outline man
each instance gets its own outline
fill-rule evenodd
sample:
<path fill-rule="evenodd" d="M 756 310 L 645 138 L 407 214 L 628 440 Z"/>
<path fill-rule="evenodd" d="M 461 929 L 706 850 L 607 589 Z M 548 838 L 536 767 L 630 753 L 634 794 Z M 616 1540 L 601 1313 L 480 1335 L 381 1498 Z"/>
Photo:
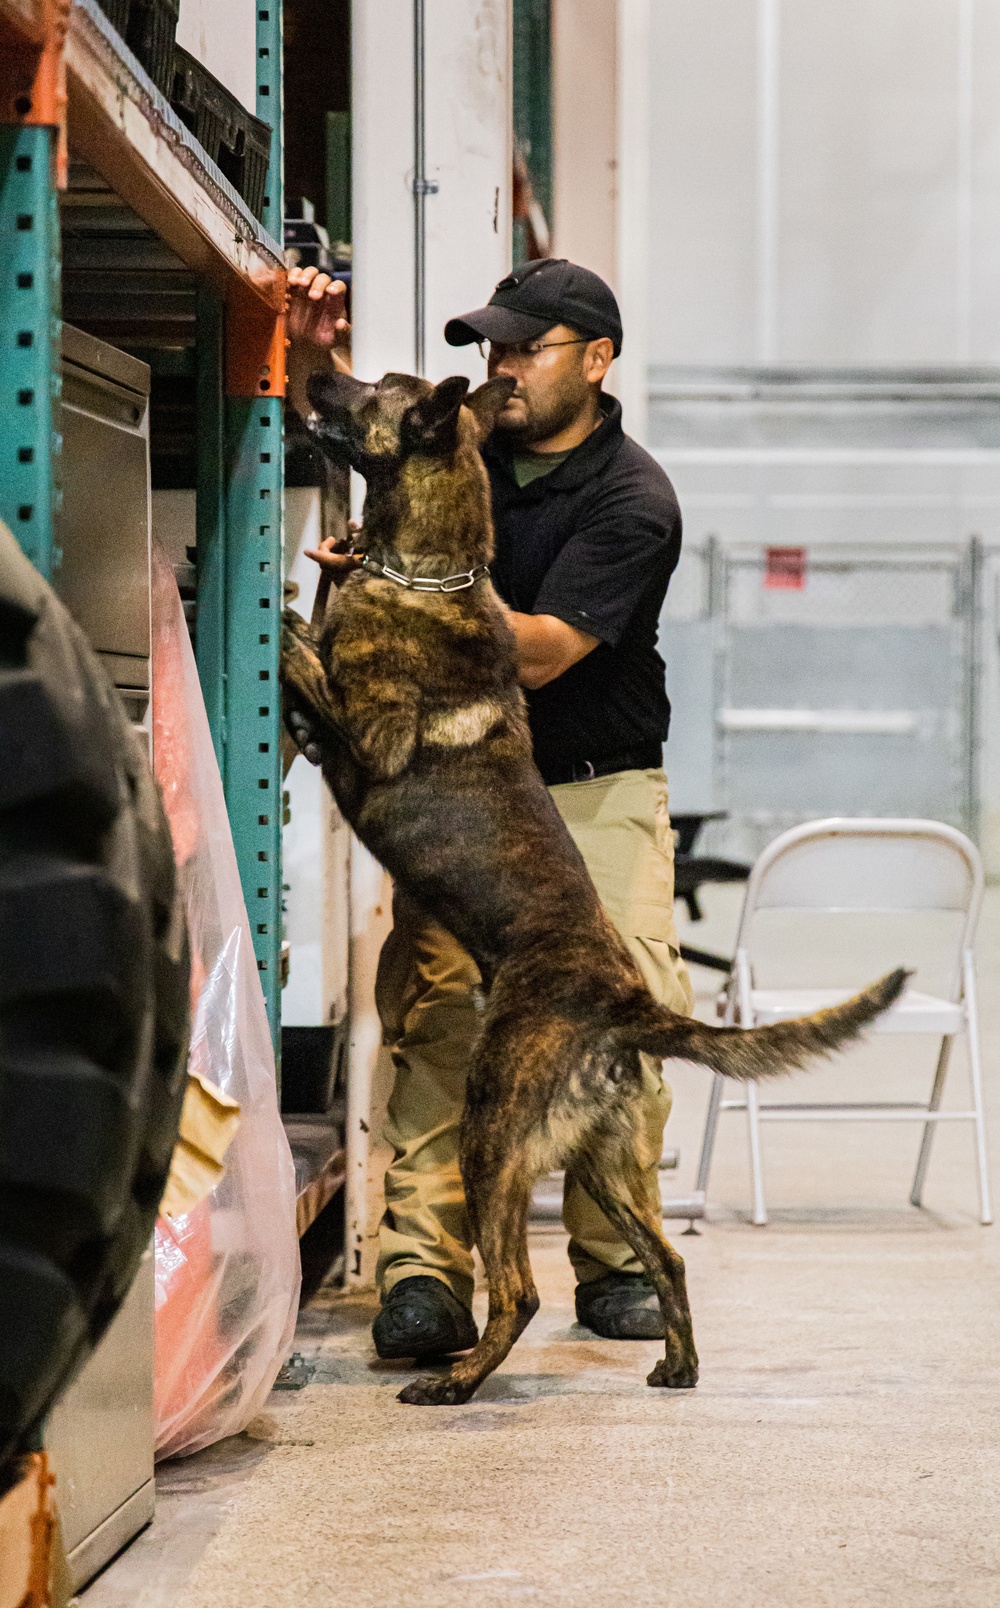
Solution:
<path fill-rule="evenodd" d="M 673 490 L 662 468 L 622 431 L 620 406 L 601 387 L 622 340 L 619 307 L 600 277 L 563 259 L 522 264 L 497 286 L 487 306 L 448 322 L 444 336 L 452 346 L 486 342 L 488 375 L 511 375 L 518 382 L 483 453 L 491 481 L 496 537 L 493 584 L 510 613 L 538 767 L 601 895 L 655 997 L 673 1010 L 689 1014 L 693 997 L 673 924 L 673 852 L 660 750 L 670 721 L 663 666 L 655 648 L 658 616 L 680 550 L 681 520 Z M 381 1357 L 420 1357 L 462 1350 L 474 1345 L 472 1241 L 458 1166 L 458 1136 L 469 1053 L 476 1031 L 477 970 L 470 958 L 442 927 L 397 899 L 392 930 L 381 955 L 376 988 L 378 1007 L 396 1070 L 385 1136 L 395 1155 L 388 1171 L 378 1273 L 383 1305 L 372 1332 Z M 577 1318 L 604 1338 L 651 1338 L 663 1335 L 658 1302 L 635 1257 L 568 1172 L 562 1211 L 577 1281 Z M 640 1157 L 650 1198 L 658 1211 L 658 1165 L 670 1099 L 658 1062 L 643 1056 L 644 1118 Z M 337 288 L 308 270 L 293 275 L 292 337 L 344 326 Z M 354 561 L 326 545 L 312 556 L 341 580 Z M 297 375 L 310 367 L 300 346 L 293 365 Z"/>

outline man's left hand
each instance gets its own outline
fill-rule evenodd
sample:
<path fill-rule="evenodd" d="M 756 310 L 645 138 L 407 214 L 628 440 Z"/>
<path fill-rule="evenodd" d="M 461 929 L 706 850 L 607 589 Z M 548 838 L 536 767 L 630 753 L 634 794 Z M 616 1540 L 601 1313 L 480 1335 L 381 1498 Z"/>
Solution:
<path fill-rule="evenodd" d="M 363 556 L 347 550 L 344 540 L 332 536 L 323 539 L 317 549 L 306 549 L 304 555 L 315 561 L 320 567 L 323 577 L 336 586 L 341 586 L 351 573 L 361 565 Z"/>
<path fill-rule="evenodd" d="M 351 327 L 347 318 L 346 306 L 347 288 L 344 282 L 311 266 L 303 268 L 293 267 L 288 271 L 287 334 L 290 341 L 330 351 L 339 346 L 346 347 L 349 343 Z"/>
<path fill-rule="evenodd" d="M 286 330 L 289 346 L 287 358 L 287 394 L 291 404 L 303 419 L 309 414 L 309 405 L 306 388 L 310 375 L 331 362 L 342 371 L 350 372 L 350 326 L 346 314 L 346 284 L 310 266 L 305 268 L 292 267 L 288 274 L 287 317 Z"/>

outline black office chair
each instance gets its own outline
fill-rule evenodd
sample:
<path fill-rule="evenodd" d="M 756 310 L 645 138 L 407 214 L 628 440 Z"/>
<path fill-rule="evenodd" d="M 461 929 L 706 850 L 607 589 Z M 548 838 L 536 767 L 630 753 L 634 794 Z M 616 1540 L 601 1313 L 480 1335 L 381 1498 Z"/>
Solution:
<path fill-rule="evenodd" d="M 677 836 L 674 865 L 675 900 L 684 899 L 692 923 L 704 919 L 698 895 L 702 884 L 744 882 L 749 878 L 751 868 L 749 864 L 694 854 L 695 843 L 706 821 L 726 819 L 726 811 L 671 815 L 671 824 Z M 681 944 L 681 956 L 686 961 L 728 974 L 733 963 L 730 959 L 692 946 Z"/>

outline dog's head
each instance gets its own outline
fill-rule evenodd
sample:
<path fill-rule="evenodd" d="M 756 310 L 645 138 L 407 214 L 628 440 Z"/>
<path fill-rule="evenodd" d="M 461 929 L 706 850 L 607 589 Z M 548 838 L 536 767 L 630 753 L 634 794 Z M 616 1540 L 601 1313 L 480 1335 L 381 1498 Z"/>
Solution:
<path fill-rule="evenodd" d="M 313 412 L 308 424 L 323 452 L 335 462 L 352 467 L 368 479 L 392 480 L 411 456 L 450 459 L 461 445 L 478 447 L 490 431 L 516 383 L 511 377 L 494 377 L 469 394 L 469 380 L 457 375 L 434 385 L 419 377 L 390 373 L 374 385 L 332 370 L 312 374 L 306 390 Z"/>

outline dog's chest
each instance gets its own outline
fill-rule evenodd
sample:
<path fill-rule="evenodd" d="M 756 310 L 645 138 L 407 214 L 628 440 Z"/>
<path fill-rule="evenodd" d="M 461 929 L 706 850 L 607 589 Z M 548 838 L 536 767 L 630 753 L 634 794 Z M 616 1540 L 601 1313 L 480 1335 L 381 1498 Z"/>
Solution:
<path fill-rule="evenodd" d="M 354 598 L 345 597 L 332 636 L 329 672 L 340 687 L 365 685 L 393 686 L 408 699 L 417 693 L 422 703 L 450 708 L 499 693 L 507 655 L 493 621 L 445 599 L 427 599 L 379 582 L 359 588 Z"/>

